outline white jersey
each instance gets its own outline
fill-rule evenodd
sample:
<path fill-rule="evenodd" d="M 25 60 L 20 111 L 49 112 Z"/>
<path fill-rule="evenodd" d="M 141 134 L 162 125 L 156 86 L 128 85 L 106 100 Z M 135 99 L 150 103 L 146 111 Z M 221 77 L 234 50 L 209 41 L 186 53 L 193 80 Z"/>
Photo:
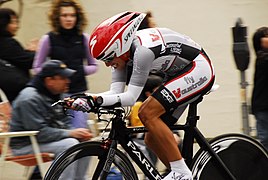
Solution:
<path fill-rule="evenodd" d="M 165 28 L 147 28 L 149 29 L 144 29 L 137 32 L 131 47 L 131 58 L 129 63 L 133 63 L 133 69 L 129 84 L 127 89 L 124 93 L 125 88 L 126 76 L 126 69 L 122 70 L 112 69 L 112 82 L 110 92 L 102 94 L 103 100 L 104 100 L 103 105 L 111 105 L 119 101 L 121 102 L 123 106 L 131 106 L 135 103 L 141 92 L 145 84 L 150 71 L 153 70 L 161 71 L 170 76 L 174 75 L 183 70 L 187 65 L 191 64 L 194 60 L 202 51 L 202 47 L 187 36 L 173 31 L 169 29 Z"/>

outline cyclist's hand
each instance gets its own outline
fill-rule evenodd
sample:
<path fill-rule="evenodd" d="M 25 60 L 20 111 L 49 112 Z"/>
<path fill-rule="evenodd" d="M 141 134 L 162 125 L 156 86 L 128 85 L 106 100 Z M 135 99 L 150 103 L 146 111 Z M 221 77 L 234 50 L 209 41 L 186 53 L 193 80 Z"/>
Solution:
<path fill-rule="evenodd" d="M 69 97 L 65 97 L 67 98 L 64 98 L 63 102 L 64 101 L 63 107 L 64 106 L 66 108 L 67 108 L 71 109 L 72 107 L 72 105 L 75 99 Z"/>
<path fill-rule="evenodd" d="M 71 106 L 71 108 L 77 111 L 88 112 L 91 110 L 94 105 L 94 104 L 92 105 L 91 101 L 84 98 L 76 98 L 78 99 L 74 100 Z"/>

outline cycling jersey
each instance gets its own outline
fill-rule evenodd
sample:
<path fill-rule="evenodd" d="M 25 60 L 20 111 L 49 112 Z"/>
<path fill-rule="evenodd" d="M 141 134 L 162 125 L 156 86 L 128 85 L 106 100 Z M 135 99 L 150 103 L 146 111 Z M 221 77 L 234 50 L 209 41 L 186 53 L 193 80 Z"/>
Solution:
<path fill-rule="evenodd" d="M 206 91 L 209 84 L 211 85 L 214 78 L 214 73 L 213 68 L 209 59 L 206 55 L 201 46 L 185 35 L 178 33 L 166 28 L 149 28 L 138 31 L 132 43 L 130 53 L 131 53 L 129 63 L 133 63 L 133 70 L 127 90 L 124 93 L 126 78 L 126 68 L 122 70 L 116 69 L 112 69 L 112 84 L 109 92 L 103 93 L 101 94 L 103 98 L 103 105 L 111 105 L 119 101 L 121 102 L 123 106 L 131 106 L 135 103 L 143 88 L 146 82 L 149 72 L 154 69 L 165 73 L 168 79 L 164 86 L 159 94 L 162 94 L 162 99 L 168 99 L 167 102 L 180 102 L 181 100 L 186 101 L 190 99 L 192 94 L 200 94 L 200 92 L 204 90 Z M 168 105 L 164 108 L 171 108 Z M 179 90 L 183 90 L 183 93 Z"/>

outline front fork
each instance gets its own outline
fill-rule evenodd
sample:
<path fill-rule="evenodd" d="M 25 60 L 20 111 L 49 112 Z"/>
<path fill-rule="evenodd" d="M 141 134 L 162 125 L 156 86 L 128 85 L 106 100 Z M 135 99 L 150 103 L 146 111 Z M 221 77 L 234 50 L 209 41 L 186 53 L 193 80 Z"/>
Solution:
<path fill-rule="evenodd" d="M 113 140 L 105 140 L 107 141 L 103 142 L 102 147 L 105 149 L 107 149 L 107 153 L 106 151 L 101 157 L 98 158 L 100 159 L 98 163 L 97 167 L 92 178 L 94 180 L 98 180 L 99 177 L 102 180 L 106 180 L 107 177 L 110 171 L 110 169 L 114 160 L 115 154 L 116 153 L 117 141 Z"/>

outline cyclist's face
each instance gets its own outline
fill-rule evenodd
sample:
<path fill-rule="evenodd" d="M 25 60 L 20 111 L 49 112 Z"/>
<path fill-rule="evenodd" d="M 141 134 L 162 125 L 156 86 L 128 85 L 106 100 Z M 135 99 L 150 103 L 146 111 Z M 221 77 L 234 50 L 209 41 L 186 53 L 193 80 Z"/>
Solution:
<path fill-rule="evenodd" d="M 107 66 L 112 66 L 113 68 L 121 70 L 121 69 L 125 68 L 126 62 L 128 61 L 129 57 L 129 52 L 126 52 L 126 53 L 118 57 L 114 56 L 113 60 L 109 61 L 110 62 L 105 62 L 106 66 L 109 67 Z"/>
<path fill-rule="evenodd" d="M 121 58 L 117 57 L 113 57 L 115 58 L 113 60 L 109 62 L 105 62 L 105 63 L 107 67 L 110 66 L 115 69 L 119 69 L 120 70 L 124 68 L 125 66 L 125 60 L 124 62 Z"/>
<path fill-rule="evenodd" d="M 61 7 L 60 10 L 60 26 L 61 24 L 62 28 L 67 29 L 72 29 L 76 24 L 77 20 L 77 16 L 75 8 L 71 6 L 67 6 L 69 7 Z"/>
<path fill-rule="evenodd" d="M 51 77 L 47 77 L 46 80 L 45 78 L 46 86 L 51 93 L 54 94 L 59 94 L 63 93 L 68 92 L 69 88 L 70 81 L 69 78 L 60 76 L 58 75 Z"/>

